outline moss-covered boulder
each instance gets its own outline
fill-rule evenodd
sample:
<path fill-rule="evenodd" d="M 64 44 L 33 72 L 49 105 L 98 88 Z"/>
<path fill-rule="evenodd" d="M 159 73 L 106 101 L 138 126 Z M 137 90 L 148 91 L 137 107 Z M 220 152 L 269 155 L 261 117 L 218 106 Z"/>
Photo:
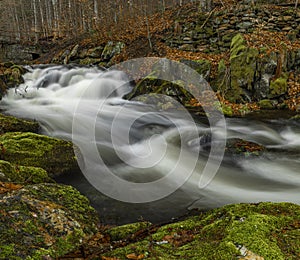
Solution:
<path fill-rule="evenodd" d="M 192 94 L 188 91 L 187 87 L 183 80 L 178 80 L 183 78 L 183 74 L 191 73 L 187 66 L 183 65 L 181 67 L 175 63 L 170 62 L 167 60 L 160 60 L 153 64 L 150 73 L 140 80 L 139 80 L 134 88 L 130 93 L 125 96 L 126 99 L 133 99 L 147 103 L 151 103 L 154 99 L 152 94 L 156 94 L 157 99 L 155 101 L 159 102 L 164 103 L 163 98 L 157 96 L 161 95 L 166 96 L 172 98 L 178 102 L 185 106 L 189 106 L 190 102 L 193 98 Z M 155 102 L 151 104 L 157 105 Z"/>
<path fill-rule="evenodd" d="M 24 80 L 22 76 L 26 71 L 24 67 L 16 65 L 12 63 L 1 63 L 0 66 L 0 100 L 5 93 L 6 93 L 6 89 L 9 88 L 14 87 L 24 82 Z"/>
<path fill-rule="evenodd" d="M 135 100 L 142 101 L 150 104 L 152 99 L 153 99 L 153 95 L 148 94 L 154 94 L 166 96 L 172 98 L 177 101 L 183 105 L 188 106 L 190 102 L 193 97 L 183 86 L 180 81 L 174 81 L 172 82 L 163 80 L 156 76 L 157 73 L 153 72 L 143 79 L 136 85 L 134 89 L 127 97 L 131 99 L 135 98 Z M 136 98 L 142 96 L 142 100 L 141 98 Z M 157 103 L 152 103 L 155 104 Z"/>
<path fill-rule="evenodd" d="M 231 84 L 230 89 L 227 90 L 226 97 L 229 100 L 233 102 L 240 102 L 251 101 L 250 95 L 246 92 L 252 90 L 256 68 L 256 61 L 259 53 L 257 49 L 252 48 L 248 47 L 242 35 L 238 33 L 232 40 L 230 52 L 230 70 Z"/>
<path fill-rule="evenodd" d="M 1 213 L 0 216 L 0 230 L 1 234 L 0 241 L 0 259 L 48 259 L 58 257 L 63 255 L 77 247 L 85 239 L 90 237 L 97 229 L 98 218 L 96 213 L 93 208 L 89 206 L 89 201 L 77 191 L 73 188 L 69 186 L 54 184 L 39 184 L 26 187 L 0 196 Z"/>
<path fill-rule="evenodd" d="M 4 80 L 8 87 L 13 87 L 25 82 L 22 76 L 27 70 L 23 67 L 18 65 L 13 65 L 9 67 L 3 66 L 7 68 L 0 74 L 1 78 L 2 79 Z"/>
<path fill-rule="evenodd" d="M 262 109 L 266 109 L 266 110 L 270 109 L 274 109 L 275 107 L 275 105 L 273 101 L 269 99 L 262 99 L 264 100 L 260 100 L 258 103 L 259 107 Z"/>
<path fill-rule="evenodd" d="M 40 128 L 38 123 L 34 121 L 27 120 L 21 119 L 16 118 L 12 116 L 8 116 L 6 115 L 0 114 L 0 134 L 2 134 L 8 132 L 31 132 L 36 133 L 38 132 Z"/>
<path fill-rule="evenodd" d="M 24 166 L 14 165 L 6 161 L 0 160 L 0 181 L 3 182 L 10 182 L 22 184 L 34 184 L 41 183 L 54 182 L 48 175 L 48 174 L 44 169 L 37 167 Z"/>
<path fill-rule="evenodd" d="M 40 167 L 47 171 L 50 177 L 58 176 L 76 169 L 77 165 L 72 143 L 62 140 L 32 133 L 10 132 L 0 136 L 0 159 L 5 160 L 17 165 Z"/>
<path fill-rule="evenodd" d="M 225 206 L 221 208 L 212 210 L 176 223 L 165 225 L 157 229 L 149 227 L 136 231 L 135 242 L 123 240 L 119 245 L 103 254 L 107 257 L 115 257 L 115 259 L 195 259 L 199 260 L 216 259 L 220 260 L 237 259 L 262 259 L 269 260 L 300 259 L 300 206 L 289 203 L 260 203 L 258 204 L 237 204 Z M 117 227 L 113 231 L 117 233 Z M 126 246 L 123 245 L 127 242 Z"/>
<path fill-rule="evenodd" d="M 288 81 L 288 76 L 289 75 L 285 74 L 280 77 L 270 82 L 270 89 L 269 98 L 272 98 L 281 96 L 285 94 L 286 94 L 288 86 L 287 79 Z"/>

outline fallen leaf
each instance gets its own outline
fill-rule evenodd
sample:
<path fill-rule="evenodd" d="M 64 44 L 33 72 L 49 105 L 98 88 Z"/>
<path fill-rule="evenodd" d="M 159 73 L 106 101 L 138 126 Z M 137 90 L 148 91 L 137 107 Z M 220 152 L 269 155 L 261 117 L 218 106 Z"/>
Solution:
<path fill-rule="evenodd" d="M 127 260 L 128 259 L 139 260 L 144 258 L 145 257 L 144 254 L 141 254 L 137 256 L 135 253 L 130 254 L 126 255 Z"/>

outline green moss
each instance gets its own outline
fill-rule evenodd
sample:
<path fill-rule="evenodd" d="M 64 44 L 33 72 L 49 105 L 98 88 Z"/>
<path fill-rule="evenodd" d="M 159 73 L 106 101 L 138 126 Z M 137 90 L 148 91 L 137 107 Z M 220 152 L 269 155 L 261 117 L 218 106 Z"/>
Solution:
<path fill-rule="evenodd" d="M 294 116 L 290 119 L 293 120 L 300 120 L 300 114 L 298 114 Z"/>
<path fill-rule="evenodd" d="M 231 85 L 229 90 L 227 91 L 226 96 L 227 99 L 233 102 L 242 102 L 246 101 L 244 98 L 244 93 L 243 89 L 252 90 L 252 85 L 253 85 L 256 67 L 256 60 L 258 56 L 258 50 L 247 46 L 241 34 L 237 34 L 232 40 L 230 54 L 230 69 Z"/>
<path fill-rule="evenodd" d="M 224 96 L 225 96 L 227 92 L 230 88 L 230 76 L 228 72 L 230 70 L 227 67 L 224 59 L 221 59 L 219 63 L 218 64 L 218 68 L 217 77 L 212 81 L 211 85 L 212 85 L 214 90 L 219 92 L 220 93 Z"/>
<path fill-rule="evenodd" d="M 19 180 L 15 179 L 14 183 L 15 182 L 25 182 L 30 184 L 34 184 L 50 182 L 54 182 L 48 175 L 48 173 L 43 169 L 38 167 L 22 166 L 15 166 L 16 171 L 18 174 Z"/>
<path fill-rule="evenodd" d="M 274 106 L 271 100 L 267 99 L 265 99 L 260 101 L 259 101 L 258 105 L 259 105 L 261 109 L 274 109 Z"/>
<path fill-rule="evenodd" d="M 233 116 L 233 111 L 231 106 L 224 104 L 222 104 L 222 112 L 225 116 L 229 116 L 229 117 Z"/>
<path fill-rule="evenodd" d="M 93 58 L 86 57 L 88 58 L 85 58 L 79 61 L 80 66 L 81 65 L 85 65 L 98 64 L 101 62 L 101 59 Z"/>
<path fill-rule="evenodd" d="M 54 181 L 50 178 L 49 178 L 48 174 L 45 170 L 41 168 L 35 167 L 20 166 L 14 165 L 6 161 L 0 160 L 0 181 L 7 182 L 21 183 L 32 184 L 48 182 L 52 182 Z"/>
<path fill-rule="evenodd" d="M 237 34 L 232 38 L 231 45 L 231 54 L 230 58 L 233 59 L 237 57 L 242 54 L 242 52 L 246 50 L 248 48 L 245 46 L 245 42 L 243 36 L 241 34 Z"/>
<path fill-rule="evenodd" d="M 5 195 L 0 197 L 1 206 L 0 223 L 0 230 L 1 234 L 0 241 L 0 258 L 4 260 L 6 256 L 10 259 L 16 259 L 13 257 L 21 257 L 18 259 L 41 259 L 45 256 L 57 257 L 61 256 L 74 249 L 80 244 L 83 239 L 88 238 L 95 233 L 98 221 L 97 214 L 94 209 L 90 206 L 88 200 L 72 187 L 64 185 L 52 184 L 40 184 L 38 185 L 29 185 L 22 189 Z"/>
<path fill-rule="evenodd" d="M 165 101 L 161 102 L 162 103 L 159 107 L 157 103 L 158 102 L 162 101 L 164 98 L 152 98 L 151 94 L 164 95 L 170 97 L 184 105 L 189 105 L 192 96 L 189 92 L 185 87 L 183 82 L 178 80 L 172 82 L 160 79 L 157 75 L 160 72 L 153 71 L 139 82 L 137 84 L 131 93 L 130 93 L 124 98 L 129 99 L 134 99 L 143 102 L 155 105 L 160 109 L 162 109 L 165 107 L 164 104 Z M 170 107 L 169 105 L 174 105 L 170 104 L 166 107 Z M 168 101 L 171 102 L 170 98 Z"/>
<path fill-rule="evenodd" d="M 133 223 L 115 227 L 108 230 L 107 232 L 110 236 L 112 241 L 116 241 L 124 239 L 133 234 L 139 230 L 144 229 L 150 226 L 152 224 L 148 222 L 139 222 L 137 223 Z"/>
<path fill-rule="evenodd" d="M 2 134 L 8 132 L 32 132 L 37 133 L 39 130 L 39 125 L 37 122 L 26 120 L 16 118 L 11 116 L 7 116 L 2 114 L 0 114 L 0 134 Z"/>
<path fill-rule="evenodd" d="M 282 77 L 278 78 L 274 81 L 271 81 L 270 86 L 270 92 L 269 97 L 271 98 L 280 96 L 286 93 L 287 91 L 287 81 L 288 77 L 286 73 L 285 75 L 282 75 Z"/>
<path fill-rule="evenodd" d="M 257 204 L 238 204 L 230 205 L 204 213 L 198 216 L 192 217 L 180 222 L 166 225 L 158 229 L 155 234 L 149 235 L 141 240 L 121 248 L 118 248 L 104 255 L 117 257 L 121 259 L 126 259 L 126 255 L 130 254 L 143 255 L 150 259 L 216 259 L 220 260 L 237 259 L 241 254 L 239 247 L 244 247 L 253 253 L 262 257 L 267 260 L 272 259 L 299 259 L 300 255 L 300 238 L 299 234 L 300 212 L 300 206 L 289 203 L 261 203 Z"/>
<path fill-rule="evenodd" d="M 14 256 L 15 248 L 15 244 L 8 244 L 6 245 L 0 245 L 0 259 L 7 259 L 16 260 L 20 260 L 24 259 L 22 257 Z"/>
<path fill-rule="evenodd" d="M 232 107 L 228 105 L 219 103 L 220 102 L 215 102 L 214 105 L 214 107 L 225 115 L 225 116 L 232 117 L 234 113 L 233 112 Z"/>
<path fill-rule="evenodd" d="M 2 159 L 13 163 L 17 165 L 40 167 L 47 171 L 50 177 L 56 176 L 66 172 L 69 172 L 77 166 L 76 160 L 73 149 L 72 143 L 54 138 L 49 137 L 32 133 L 26 133 L 14 132 L 12 133 L 7 133 L 0 136 L 0 143 L 3 147 L 1 157 Z"/>
<path fill-rule="evenodd" d="M 26 69 L 21 66 L 15 65 L 12 64 L 11 66 L 6 68 L 3 75 L 3 79 L 8 88 L 13 87 L 22 83 L 24 83 L 24 80 L 22 76 L 26 71 Z M 6 67 L 5 65 L 4 67 Z"/>

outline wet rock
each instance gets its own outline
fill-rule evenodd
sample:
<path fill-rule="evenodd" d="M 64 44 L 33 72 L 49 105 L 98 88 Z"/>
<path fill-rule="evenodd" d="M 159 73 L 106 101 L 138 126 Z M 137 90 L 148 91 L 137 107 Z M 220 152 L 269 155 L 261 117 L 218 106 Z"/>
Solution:
<path fill-rule="evenodd" d="M 8 116 L 6 115 L 0 114 L 0 134 L 2 134 L 8 132 L 31 132 L 36 133 L 39 131 L 40 127 L 38 123 L 34 121 L 27 120 L 21 119 L 16 118 L 12 116 Z"/>
<path fill-rule="evenodd" d="M 90 207 L 88 199 L 83 196 L 73 188 L 69 186 L 54 184 L 40 184 L 36 185 L 30 185 L 18 190 L 8 193 L 0 195 L 0 203 L 1 207 L 0 224 L 1 235 L 0 242 L 0 259 L 36 259 L 55 258 L 63 255 L 74 249 L 81 244 L 83 240 L 89 238 L 97 229 L 97 215 L 93 208 Z"/>
<path fill-rule="evenodd" d="M 231 138 L 233 139 L 228 139 L 226 143 L 226 148 L 225 153 L 227 156 L 234 157 L 238 156 L 239 157 L 254 157 L 262 155 L 266 148 L 262 145 L 252 142 L 237 138 Z"/>
<path fill-rule="evenodd" d="M 12 133 L 6 133 L 0 136 L 0 142 L 2 149 L 0 152 L 0 159 L 5 160 L 18 165 L 40 167 L 47 171 L 50 177 L 58 176 L 65 173 L 68 173 L 77 168 L 77 164 L 73 149 L 72 143 L 54 138 L 49 137 L 32 133 L 10 132 Z"/>

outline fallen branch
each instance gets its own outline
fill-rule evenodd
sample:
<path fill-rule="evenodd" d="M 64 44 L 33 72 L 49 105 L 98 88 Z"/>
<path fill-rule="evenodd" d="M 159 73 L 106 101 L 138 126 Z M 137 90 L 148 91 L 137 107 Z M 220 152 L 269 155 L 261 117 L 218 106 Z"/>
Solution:
<path fill-rule="evenodd" d="M 206 24 L 215 10 L 217 8 L 214 8 L 209 14 L 205 21 L 204 22 L 201 26 L 200 29 L 202 29 Z"/>

